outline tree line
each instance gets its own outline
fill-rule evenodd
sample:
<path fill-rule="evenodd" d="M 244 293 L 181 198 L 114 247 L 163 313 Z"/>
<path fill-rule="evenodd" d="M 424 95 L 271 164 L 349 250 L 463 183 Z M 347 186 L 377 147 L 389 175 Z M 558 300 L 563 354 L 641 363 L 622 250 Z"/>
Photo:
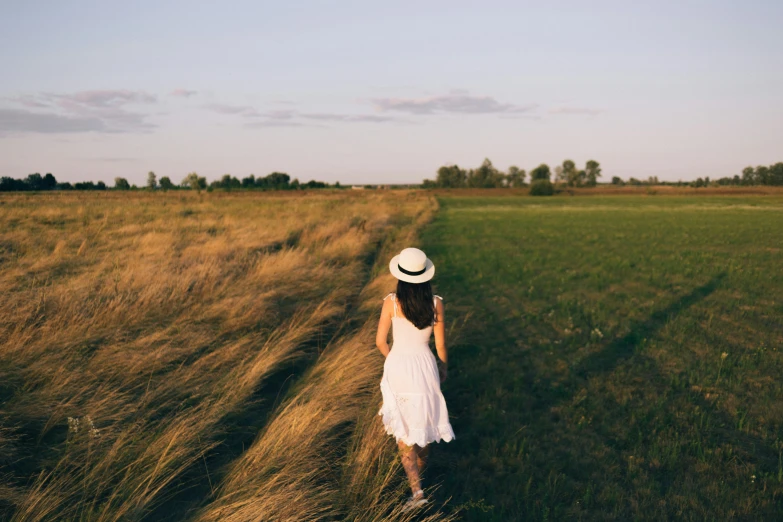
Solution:
<path fill-rule="evenodd" d="M 515 188 L 529 186 L 526 182 L 528 175 L 526 171 L 516 166 L 510 166 L 506 172 L 498 170 L 488 158 L 478 168 L 466 170 L 456 165 L 443 166 L 439 169 L 435 180 L 425 179 L 421 186 L 425 188 Z M 530 171 L 529 175 L 531 184 L 537 181 L 547 181 L 551 183 L 554 174 L 554 182 L 571 187 L 591 187 L 596 186 L 601 174 L 600 164 L 594 160 L 587 161 L 584 169 L 579 169 L 573 160 L 565 160 L 562 164 L 555 167 L 553 172 L 547 164 L 542 164 Z"/>
<path fill-rule="evenodd" d="M 612 178 L 611 184 L 623 186 L 627 184 L 634 186 L 660 185 L 699 188 L 705 187 L 740 186 L 783 186 L 783 161 L 769 166 L 745 167 L 741 174 L 713 179 L 708 176 L 700 177 L 692 181 L 681 181 L 673 182 L 659 181 L 657 176 L 651 176 L 645 180 L 641 180 L 631 177 L 627 182 L 616 176 Z"/>
<path fill-rule="evenodd" d="M 141 189 L 152 190 L 166 190 L 188 189 L 200 191 L 204 190 L 211 191 L 215 189 L 229 190 L 246 189 L 269 190 L 288 190 L 334 188 L 343 188 L 338 181 L 332 185 L 328 183 L 314 180 L 302 183 L 296 178 L 292 179 L 288 174 L 280 172 L 274 172 L 266 176 L 255 177 L 253 174 L 240 180 L 230 174 L 226 174 L 208 184 L 206 177 L 201 176 L 194 172 L 189 173 L 179 184 L 175 184 L 168 176 L 164 176 L 159 179 L 155 173 L 150 171 L 147 176 L 147 183 Z M 54 175 L 48 173 L 43 176 L 38 172 L 21 179 L 6 177 L 0 178 L 0 192 L 67 190 L 140 190 L 135 184 L 131 184 L 126 178 L 120 177 L 115 178 L 113 187 L 109 187 L 102 181 L 94 182 L 90 181 L 73 183 L 57 181 Z"/>
<path fill-rule="evenodd" d="M 490 159 L 485 159 L 478 168 L 466 170 L 461 168 L 457 165 L 449 165 L 439 168 L 435 180 L 425 179 L 422 184 L 422 188 L 511 188 L 530 187 L 530 193 L 534 195 L 550 195 L 554 193 L 555 187 L 552 182 L 553 172 L 547 164 L 541 164 L 529 172 L 530 186 L 526 182 L 529 173 L 516 166 L 509 167 L 507 171 L 503 172 L 494 167 Z M 586 162 L 584 169 L 577 168 L 575 162 L 569 159 L 554 168 L 554 182 L 569 187 L 595 187 L 602 174 L 600 164 L 593 159 Z"/>

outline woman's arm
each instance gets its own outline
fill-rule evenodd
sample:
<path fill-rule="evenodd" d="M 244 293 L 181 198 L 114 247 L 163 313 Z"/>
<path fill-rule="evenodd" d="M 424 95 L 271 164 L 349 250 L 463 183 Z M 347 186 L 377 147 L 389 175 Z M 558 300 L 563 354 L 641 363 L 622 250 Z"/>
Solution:
<path fill-rule="evenodd" d="M 433 329 L 434 333 L 437 354 L 442 363 L 440 366 L 440 376 L 441 382 L 446 379 L 448 360 L 448 356 L 445 338 L 445 321 L 444 306 L 442 300 L 436 297 L 436 322 Z"/>
<path fill-rule="evenodd" d="M 388 334 L 390 329 L 393 305 L 392 300 L 387 296 L 384 300 L 384 302 L 379 321 L 376 337 L 376 346 L 383 355 L 385 357 L 387 357 L 390 351 L 388 343 Z"/>

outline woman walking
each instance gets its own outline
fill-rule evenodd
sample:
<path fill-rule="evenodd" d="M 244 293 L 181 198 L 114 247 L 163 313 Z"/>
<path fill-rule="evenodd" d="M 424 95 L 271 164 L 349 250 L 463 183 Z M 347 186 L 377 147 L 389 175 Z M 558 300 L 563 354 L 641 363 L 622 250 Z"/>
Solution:
<path fill-rule="evenodd" d="M 396 293 L 391 293 L 384 298 L 375 344 L 386 358 L 381 385 L 383 404 L 379 412 L 387 433 L 396 437 L 402 462 L 412 489 L 412 495 L 406 505 L 407 510 L 427 504 L 421 485 L 420 474 L 426 460 L 429 442 L 450 441 L 454 438 L 445 401 L 439 386 L 446 379 L 448 358 L 445 342 L 444 308 L 441 297 L 433 295 L 430 281 L 434 275 L 435 267 L 421 250 L 407 247 L 390 261 L 390 271 L 398 280 Z M 434 333 L 437 355 L 441 361 L 439 365 L 429 346 L 429 338 Z M 387 343 L 389 329 L 393 327 L 393 346 Z"/>

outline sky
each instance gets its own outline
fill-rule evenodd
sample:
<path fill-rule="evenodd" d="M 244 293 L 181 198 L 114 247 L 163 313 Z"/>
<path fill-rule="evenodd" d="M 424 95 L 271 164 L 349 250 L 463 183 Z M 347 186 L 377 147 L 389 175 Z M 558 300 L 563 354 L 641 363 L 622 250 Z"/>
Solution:
<path fill-rule="evenodd" d="M 211 180 L 228 173 L 239 178 L 282 170 L 303 181 L 313 179 L 344 183 L 410 183 L 433 177 L 442 164 L 476 167 L 487 157 L 501 170 L 513 165 L 529 170 L 541 163 L 600 161 L 605 182 L 613 176 L 672 180 L 732 176 L 748 165 L 767 165 L 783 160 L 783 2 L 777 0 L 625 1 L 352 1 L 80 1 L 0 0 L 0 176 L 23 177 L 32 172 L 52 172 L 59 181 L 102 180 L 111 184 L 117 175 L 142 186 L 149 170 L 178 182 L 193 170 Z"/>

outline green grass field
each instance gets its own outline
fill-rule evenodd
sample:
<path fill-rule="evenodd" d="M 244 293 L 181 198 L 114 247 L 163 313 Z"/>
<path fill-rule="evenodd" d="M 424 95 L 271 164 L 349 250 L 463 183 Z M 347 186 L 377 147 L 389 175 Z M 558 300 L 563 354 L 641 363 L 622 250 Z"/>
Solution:
<path fill-rule="evenodd" d="M 441 210 L 422 236 L 423 247 L 438 266 L 434 288 L 444 297 L 453 334 L 449 380 L 443 385 L 457 439 L 436 447 L 426 476 L 467 520 L 769 520 L 783 517 L 783 384 L 783 197 L 686 197 L 638 196 L 574 198 L 441 198 Z"/>

